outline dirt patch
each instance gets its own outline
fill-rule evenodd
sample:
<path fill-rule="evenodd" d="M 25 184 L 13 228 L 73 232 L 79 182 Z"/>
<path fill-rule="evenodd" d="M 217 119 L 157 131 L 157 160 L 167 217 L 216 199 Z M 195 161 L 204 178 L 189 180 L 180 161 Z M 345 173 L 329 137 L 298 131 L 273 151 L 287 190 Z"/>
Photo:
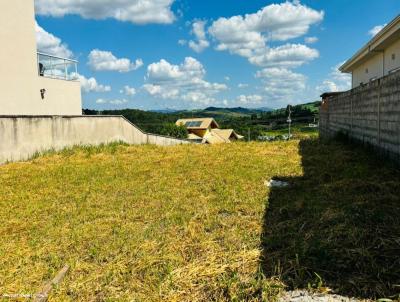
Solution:
<path fill-rule="evenodd" d="M 366 302 L 369 300 L 360 300 L 353 298 L 344 297 L 344 296 L 324 294 L 313 294 L 306 291 L 293 291 L 287 293 L 278 300 L 280 302 Z"/>

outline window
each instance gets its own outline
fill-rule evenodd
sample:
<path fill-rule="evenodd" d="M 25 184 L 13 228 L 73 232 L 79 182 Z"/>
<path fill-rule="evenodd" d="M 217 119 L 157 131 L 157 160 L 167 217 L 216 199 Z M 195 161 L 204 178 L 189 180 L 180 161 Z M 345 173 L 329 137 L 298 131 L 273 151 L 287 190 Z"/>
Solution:
<path fill-rule="evenodd" d="M 187 127 L 200 127 L 202 123 L 201 121 L 188 121 L 190 122 L 186 122 L 185 125 Z"/>
<path fill-rule="evenodd" d="M 395 60 L 396 58 L 396 54 L 392 54 L 392 60 Z"/>
<path fill-rule="evenodd" d="M 367 67 L 365 71 L 367 75 L 369 72 L 368 68 Z"/>

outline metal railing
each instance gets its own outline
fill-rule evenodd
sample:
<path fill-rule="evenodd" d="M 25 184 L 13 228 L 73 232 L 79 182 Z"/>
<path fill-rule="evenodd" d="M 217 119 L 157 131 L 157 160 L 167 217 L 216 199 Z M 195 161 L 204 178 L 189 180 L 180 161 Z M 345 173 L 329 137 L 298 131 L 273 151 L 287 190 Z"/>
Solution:
<path fill-rule="evenodd" d="M 78 61 L 59 57 L 53 56 L 39 52 L 37 53 L 38 69 L 38 75 L 44 77 L 56 79 L 67 80 L 69 81 L 78 80 Z"/>

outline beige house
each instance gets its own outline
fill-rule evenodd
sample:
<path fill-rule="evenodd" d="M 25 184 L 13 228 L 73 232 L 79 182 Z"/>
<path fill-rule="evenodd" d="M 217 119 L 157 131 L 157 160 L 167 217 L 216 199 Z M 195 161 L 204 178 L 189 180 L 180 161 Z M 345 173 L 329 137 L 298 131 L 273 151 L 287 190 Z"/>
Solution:
<path fill-rule="evenodd" d="M 352 88 L 354 88 L 392 73 L 396 71 L 400 70 L 400 16 L 398 16 L 378 33 L 378 34 L 341 67 L 340 66 L 340 71 L 352 74 Z"/>
<path fill-rule="evenodd" d="M 82 111 L 80 83 L 77 79 L 77 61 L 51 56 L 37 52 L 35 25 L 34 0 L 1 0 L 0 5 L 0 39 L 1 43 L 0 52 L 1 79 L 0 84 L 0 115 L 81 115 Z"/>
<path fill-rule="evenodd" d="M 185 126 L 189 133 L 188 139 L 190 140 L 208 144 L 231 143 L 231 142 L 243 139 L 244 137 L 238 134 L 232 129 L 219 129 L 218 123 L 212 118 L 192 118 L 190 119 L 181 119 L 176 122 L 176 125 L 181 126 Z"/>

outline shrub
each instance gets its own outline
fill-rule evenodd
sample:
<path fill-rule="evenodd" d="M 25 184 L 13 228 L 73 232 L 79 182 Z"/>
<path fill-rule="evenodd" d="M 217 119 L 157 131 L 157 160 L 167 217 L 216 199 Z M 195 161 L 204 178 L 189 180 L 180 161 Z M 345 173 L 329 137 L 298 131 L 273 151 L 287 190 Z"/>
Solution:
<path fill-rule="evenodd" d="M 161 135 L 169 136 L 182 139 L 187 139 L 188 135 L 188 132 L 186 128 L 182 125 L 178 126 L 172 123 L 167 123 L 165 124 L 164 124 L 160 132 Z"/>

